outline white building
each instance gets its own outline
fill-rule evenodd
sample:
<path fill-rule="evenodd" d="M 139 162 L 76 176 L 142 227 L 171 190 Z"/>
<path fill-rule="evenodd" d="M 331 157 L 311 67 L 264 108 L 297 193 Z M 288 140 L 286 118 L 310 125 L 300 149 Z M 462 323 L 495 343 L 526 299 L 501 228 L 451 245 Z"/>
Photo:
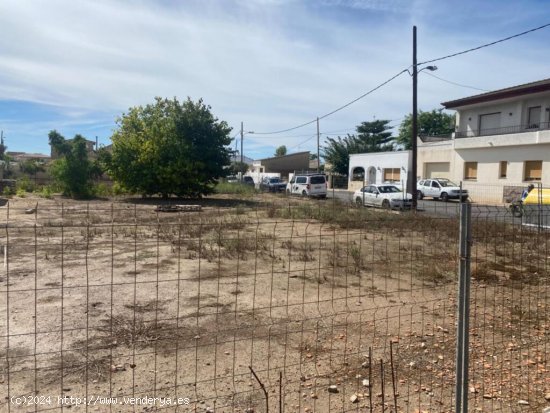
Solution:
<path fill-rule="evenodd" d="M 472 200 L 477 202 L 500 203 L 509 199 L 509 194 L 532 183 L 550 184 L 550 79 L 526 84 L 442 103 L 445 108 L 457 111 L 455 132 L 450 137 L 430 138 L 420 139 L 418 143 L 418 178 L 445 177 L 457 182 L 462 181 L 464 188 L 468 189 Z"/>
<path fill-rule="evenodd" d="M 391 152 L 385 152 L 354 154 L 350 155 L 348 190 L 354 191 L 367 184 L 394 183 L 405 188 L 407 187 L 407 180 L 408 174 L 411 169 L 411 151 L 395 151 Z"/>

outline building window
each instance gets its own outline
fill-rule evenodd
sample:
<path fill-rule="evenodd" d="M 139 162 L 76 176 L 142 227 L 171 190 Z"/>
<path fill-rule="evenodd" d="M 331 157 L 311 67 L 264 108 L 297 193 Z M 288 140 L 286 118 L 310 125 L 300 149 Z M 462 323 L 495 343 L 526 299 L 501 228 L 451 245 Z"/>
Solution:
<path fill-rule="evenodd" d="M 359 181 L 363 182 L 365 177 L 365 172 L 363 167 L 354 167 L 352 171 L 352 181 Z"/>
<path fill-rule="evenodd" d="M 400 180 L 400 168 L 386 168 L 385 167 L 383 176 L 384 182 L 399 182 Z"/>
<path fill-rule="evenodd" d="M 507 176 L 507 171 L 508 161 L 501 161 L 500 164 L 499 173 L 499 177 L 502 178 L 506 178 Z"/>
<path fill-rule="evenodd" d="M 542 176 L 542 161 L 525 161 L 524 166 L 524 181 L 540 181 Z"/>
<path fill-rule="evenodd" d="M 467 180 L 473 180 L 477 179 L 477 162 L 465 162 L 464 167 L 464 179 Z"/>
<path fill-rule="evenodd" d="M 479 135 L 491 135 L 498 134 L 501 127 L 501 114 L 499 111 L 498 113 L 482 114 L 479 118 Z"/>
<path fill-rule="evenodd" d="M 536 106 L 538 107 L 530 107 L 528 110 L 528 124 L 527 128 L 530 129 L 538 129 L 540 126 L 541 110 L 541 106 Z"/>

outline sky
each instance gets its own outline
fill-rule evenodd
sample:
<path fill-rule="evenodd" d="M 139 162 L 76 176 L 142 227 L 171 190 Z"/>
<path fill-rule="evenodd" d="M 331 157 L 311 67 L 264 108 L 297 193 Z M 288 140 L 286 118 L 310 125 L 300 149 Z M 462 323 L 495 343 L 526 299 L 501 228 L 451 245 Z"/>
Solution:
<path fill-rule="evenodd" d="M 9 151 L 49 153 L 48 132 L 54 128 L 68 139 L 79 133 L 106 146 L 117 127 L 116 119 L 131 107 L 154 102 L 155 96 L 200 99 L 210 106 L 214 115 L 234 128 L 230 135 L 238 137 L 244 123 L 244 155 L 256 159 L 272 156 L 279 145 L 286 145 L 289 153 L 317 149 L 315 123 L 285 133 L 269 134 L 315 120 L 372 89 L 412 65 L 412 26 L 418 26 L 418 62 L 451 54 L 550 23 L 550 9 L 546 0 L 308 0 L 0 0 L 0 125 Z M 437 62 L 438 71 L 418 74 L 418 100 L 421 111 L 438 108 L 445 101 L 550 77 L 550 27 L 493 46 Z M 412 80 L 407 71 L 388 84 L 346 108 L 320 120 L 321 147 L 327 138 L 352 133 L 359 123 L 376 119 L 390 119 L 395 131 L 412 106 Z"/>

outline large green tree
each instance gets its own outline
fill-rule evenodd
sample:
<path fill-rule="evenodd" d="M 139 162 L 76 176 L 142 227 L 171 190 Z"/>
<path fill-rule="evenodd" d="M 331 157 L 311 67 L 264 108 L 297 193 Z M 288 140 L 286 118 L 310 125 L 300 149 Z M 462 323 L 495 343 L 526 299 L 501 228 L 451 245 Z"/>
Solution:
<path fill-rule="evenodd" d="M 196 197 L 211 193 L 217 178 L 224 176 L 228 173 L 231 151 L 229 147 L 231 143 L 230 128 L 225 121 L 220 121 L 214 117 L 209 106 L 205 105 L 202 100 L 194 102 L 189 98 L 181 104 L 176 98 L 166 99 L 156 97 L 155 103 L 131 108 L 117 120 L 118 127 L 112 137 L 112 152 L 103 154 L 102 158 L 109 175 L 117 182 L 130 191 L 144 195 L 159 195 L 166 197 L 171 195 Z"/>
<path fill-rule="evenodd" d="M 357 153 L 379 152 L 390 151 L 394 149 L 391 128 L 389 124 L 390 120 L 377 120 L 370 122 L 363 122 L 356 127 L 357 134 L 351 135 L 349 133 L 346 137 L 328 138 L 327 140 L 328 144 L 324 148 L 324 154 L 325 162 L 330 164 L 331 171 L 344 175 L 348 175 L 349 165 L 349 155 Z"/>
<path fill-rule="evenodd" d="M 392 151 L 394 147 L 393 143 L 394 139 L 392 135 L 392 126 L 389 125 L 390 121 L 388 120 L 377 120 L 369 122 L 363 122 L 356 127 L 357 135 L 357 147 L 359 153 L 380 152 Z"/>
<path fill-rule="evenodd" d="M 282 146 L 277 147 L 274 155 L 276 157 L 285 156 L 287 153 L 287 147 L 284 145 L 280 145 Z"/>
<path fill-rule="evenodd" d="M 431 111 L 419 111 L 418 116 L 418 136 L 432 136 L 447 135 L 454 131 L 455 120 L 455 116 L 443 112 L 443 109 L 434 109 Z M 410 114 L 405 117 L 400 126 L 397 138 L 397 142 L 402 145 L 405 149 L 410 149 L 412 146 L 412 114 Z"/>
<path fill-rule="evenodd" d="M 71 140 L 67 140 L 55 130 L 51 130 L 48 136 L 50 144 L 60 158 L 55 160 L 50 167 L 50 172 L 65 195 L 75 198 L 89 198 L 93 193 L 93 179 L 97 177 L 101 172 L 96 162 L 89 159 L 86 144 L 86 140 L 82 135 L 77 135 Z"/>

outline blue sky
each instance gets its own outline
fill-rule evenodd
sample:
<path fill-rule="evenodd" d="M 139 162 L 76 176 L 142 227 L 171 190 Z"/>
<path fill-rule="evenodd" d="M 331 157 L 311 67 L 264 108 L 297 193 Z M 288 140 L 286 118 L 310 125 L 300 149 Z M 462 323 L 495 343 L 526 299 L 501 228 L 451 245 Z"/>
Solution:
<path fill-rule="evenodd" d="M 0 128 L 5 133 L 8 150 L 49 153 L 47 134 L 53 128 L 70 138 L 78 133 L 107 145 L 117 117 L 132 106 L 153 102 L 155 96 L 204 99 L 217 117 L 228 122 L 236 135 L 243 120 L 246 131 L 263 132 L 285 129 L 314 119 L 357 97 L 411 64 L 413 24 L 418 27 L 418 61 L 435 58 L 505 37 L 550 22 L 550 10 L 545 0 L 502 1 L 385 0 L 148 0 L 127 2 L 111 0 L 56 0 L 40 1 L 0 0 L 0 48 L 3 52 L 0 61 Z M 456 83 L 492 90 L 550 77 L 550 55 L 547 51 L 550 27 L 486 49 L 438 62 L 436 76 Z M 375 119 L 391 119 L 396 127 L 411 108 L 411 77 L 404 74 L 386 86 L 351 106 L 321 121 L 322 142 L 326 137 L 351 132 L 359 122 Z M 269 135 L 247 134 L 244 141 L 244 154 L 253 158 L 272 156 L 277 146 L 285 144 L 291 152 L 316 149 L 315 124 L 285 134 Z M 419 77 L 419 108 L 425 110 L 437 109 L 443 101 L 479 93 L 475 90 L 453 85 L 422 73 Z"/>

